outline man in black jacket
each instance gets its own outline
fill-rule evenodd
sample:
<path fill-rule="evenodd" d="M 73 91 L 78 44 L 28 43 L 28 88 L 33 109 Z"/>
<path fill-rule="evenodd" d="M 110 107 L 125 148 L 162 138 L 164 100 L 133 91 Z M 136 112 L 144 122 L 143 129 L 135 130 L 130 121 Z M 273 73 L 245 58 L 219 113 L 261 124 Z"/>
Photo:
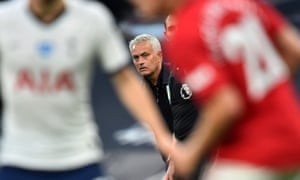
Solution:
<path fill-rule="evenodd" d="M 174 133 L 176 139 L 180 140 L 184 140 L 188 134 L 189 130 L 193 127 L 194 121 L 198 114 L 191 100 L 192 94 L 189 88 L 186 84 L 182 84 L 177 81 L 169 70 L 168 65 L 163 62 L 163 57 L 161 48 L 159 40 L 155 37 L 151 35 L 146 34 L 142 34 L 134 38 L 130 43 L 130 49 L 134 64 L 139 74 L 143 76 L 146 83 L 152 91 L 158 105 L 165 119 L 170 131 Z"/>
<path fill-rule="evenodd" d="M 160 110 L 170 131 L 174 134 L 174 141 L 178 140 L 182 141 L 188 136 L 192 129 L 194 125 L 196 119 L 198 115 L 198 112 L 194 105 L 192 101 L 192 92 L 186 84 L 178 82 L 173 75 L 173 73 L 169 71 L 169 68 L 167 64 L 163 62 L 163 55 L 161 46 L 159 40 L 155 37 L 151 35 L 147 34 L 142 34 L 137 36 L 132 40 L 130 41 L 129 46 L 135 67 L 139 74 L 143 76 L 145 82 L 149 87 L 152 91 Z M 168 157 L 163 157 L 167 161 Z M 192 180 L 191 178 L 188 179 Z"/>

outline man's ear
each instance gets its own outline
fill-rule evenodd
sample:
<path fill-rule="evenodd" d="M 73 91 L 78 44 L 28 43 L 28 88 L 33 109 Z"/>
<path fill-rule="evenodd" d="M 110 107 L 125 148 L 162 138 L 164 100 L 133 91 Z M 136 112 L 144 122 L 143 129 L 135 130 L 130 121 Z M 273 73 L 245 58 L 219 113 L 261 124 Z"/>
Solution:
<path fill-rule="evenodd" d="M 157 55 L 158 53 L 158 56 L 163 57 L 163 55 L 162 51 L 158 51 Z"/>

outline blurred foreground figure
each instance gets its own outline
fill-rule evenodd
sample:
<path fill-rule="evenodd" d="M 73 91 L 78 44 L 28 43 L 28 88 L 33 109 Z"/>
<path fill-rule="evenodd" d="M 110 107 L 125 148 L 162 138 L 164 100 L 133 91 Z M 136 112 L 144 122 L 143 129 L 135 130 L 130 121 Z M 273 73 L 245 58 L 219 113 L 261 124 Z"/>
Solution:
<path fill-rule="evenodd" d="M 4 102 L 4 121 L 2 142 L 0 180 L 7 180 L 86 180 L 105 179 L 104 174 L 99 164 L 103 158 L 103 154 L 97 128 L 92 116 L 90 101 L 90 77 L 94 58 L 97 57 L 104 71 L 111 75 L 111 79 L 119 96 L 136 118 L 147 124 L 149 128 L 155 130 L 155 135 L 166 148 L 160 151 L 166 152 L 171 145 L 171 139 L 168 135 L 166 128 L 161 124 L 162 120 L 148 91 L 142 87 L 132 67 L 130 68 L 129 54 L 121 36 L 118 32 L 110 13 L 103 5 L 97 3 L 71 0 L 67 1 L 59 0 L 25 0 L 11 2 L 1 9 L 0 22 L 1 84 Z"/>
<path fill-rule="evenodd" d="M 292 180 L 300 179 L 300 108 L 290 77 L 297 68 L 300 60 L 300 43 L 298 34 L 270 5 L 260 1 L 248 0 L 241 1 L 227 0 L 131 0 L 135 5 L 146 14 L 156 13 L 161 14 L 175 13 L 177 24 L 177 28 L 172 37 L 168 41 L 168 58 L 175 67 L 180 67 L 182 71 L 176 71 L 179 78 L 190 85 L 197 103 L 202 105 L 201 112 L 197 127 L 187 142 L 183 144 L 177 144 L 173 151 L 172 158 L 175 164 L 175 173 L 180 177 L 186 177 L 196 166 L 199 161 L 207 152 L 212 151 L 215 155 L 215 159 L 206 174 L 205 180 L 275 180 L 279 179 Z"/>

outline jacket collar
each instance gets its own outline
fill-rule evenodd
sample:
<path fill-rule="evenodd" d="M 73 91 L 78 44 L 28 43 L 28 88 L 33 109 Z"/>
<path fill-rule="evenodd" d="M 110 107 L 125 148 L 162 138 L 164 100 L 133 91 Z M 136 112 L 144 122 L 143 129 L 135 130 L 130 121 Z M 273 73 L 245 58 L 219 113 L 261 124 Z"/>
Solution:
<path fill-rule="evenodd" d="M 158 78 L 157 86 L 166 85 L 169 83 L 170 74 L 171 74 L 169 70 L 168 71 L 168 66 L 170 66 L 166 63 L 163 63 L 161 71 Z M 144 79 L 147 83 L 148 84 L 151 86 L 154 86 L 148 79 L 144 77 Z"/>

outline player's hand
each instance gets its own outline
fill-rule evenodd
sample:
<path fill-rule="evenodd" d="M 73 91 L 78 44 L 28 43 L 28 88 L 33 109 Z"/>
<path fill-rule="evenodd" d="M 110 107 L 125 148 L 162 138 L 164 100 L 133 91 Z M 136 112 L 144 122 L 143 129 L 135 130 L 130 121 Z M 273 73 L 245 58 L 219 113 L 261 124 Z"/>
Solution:
<path fill-rule="evenodd" d="M 175 169 L 173 161 L 170 159 L 168 161 L 168 168 L 164 177 L 163 180 L 174 180 L 174 177 L 173 179 L 174 175 Z"/>

